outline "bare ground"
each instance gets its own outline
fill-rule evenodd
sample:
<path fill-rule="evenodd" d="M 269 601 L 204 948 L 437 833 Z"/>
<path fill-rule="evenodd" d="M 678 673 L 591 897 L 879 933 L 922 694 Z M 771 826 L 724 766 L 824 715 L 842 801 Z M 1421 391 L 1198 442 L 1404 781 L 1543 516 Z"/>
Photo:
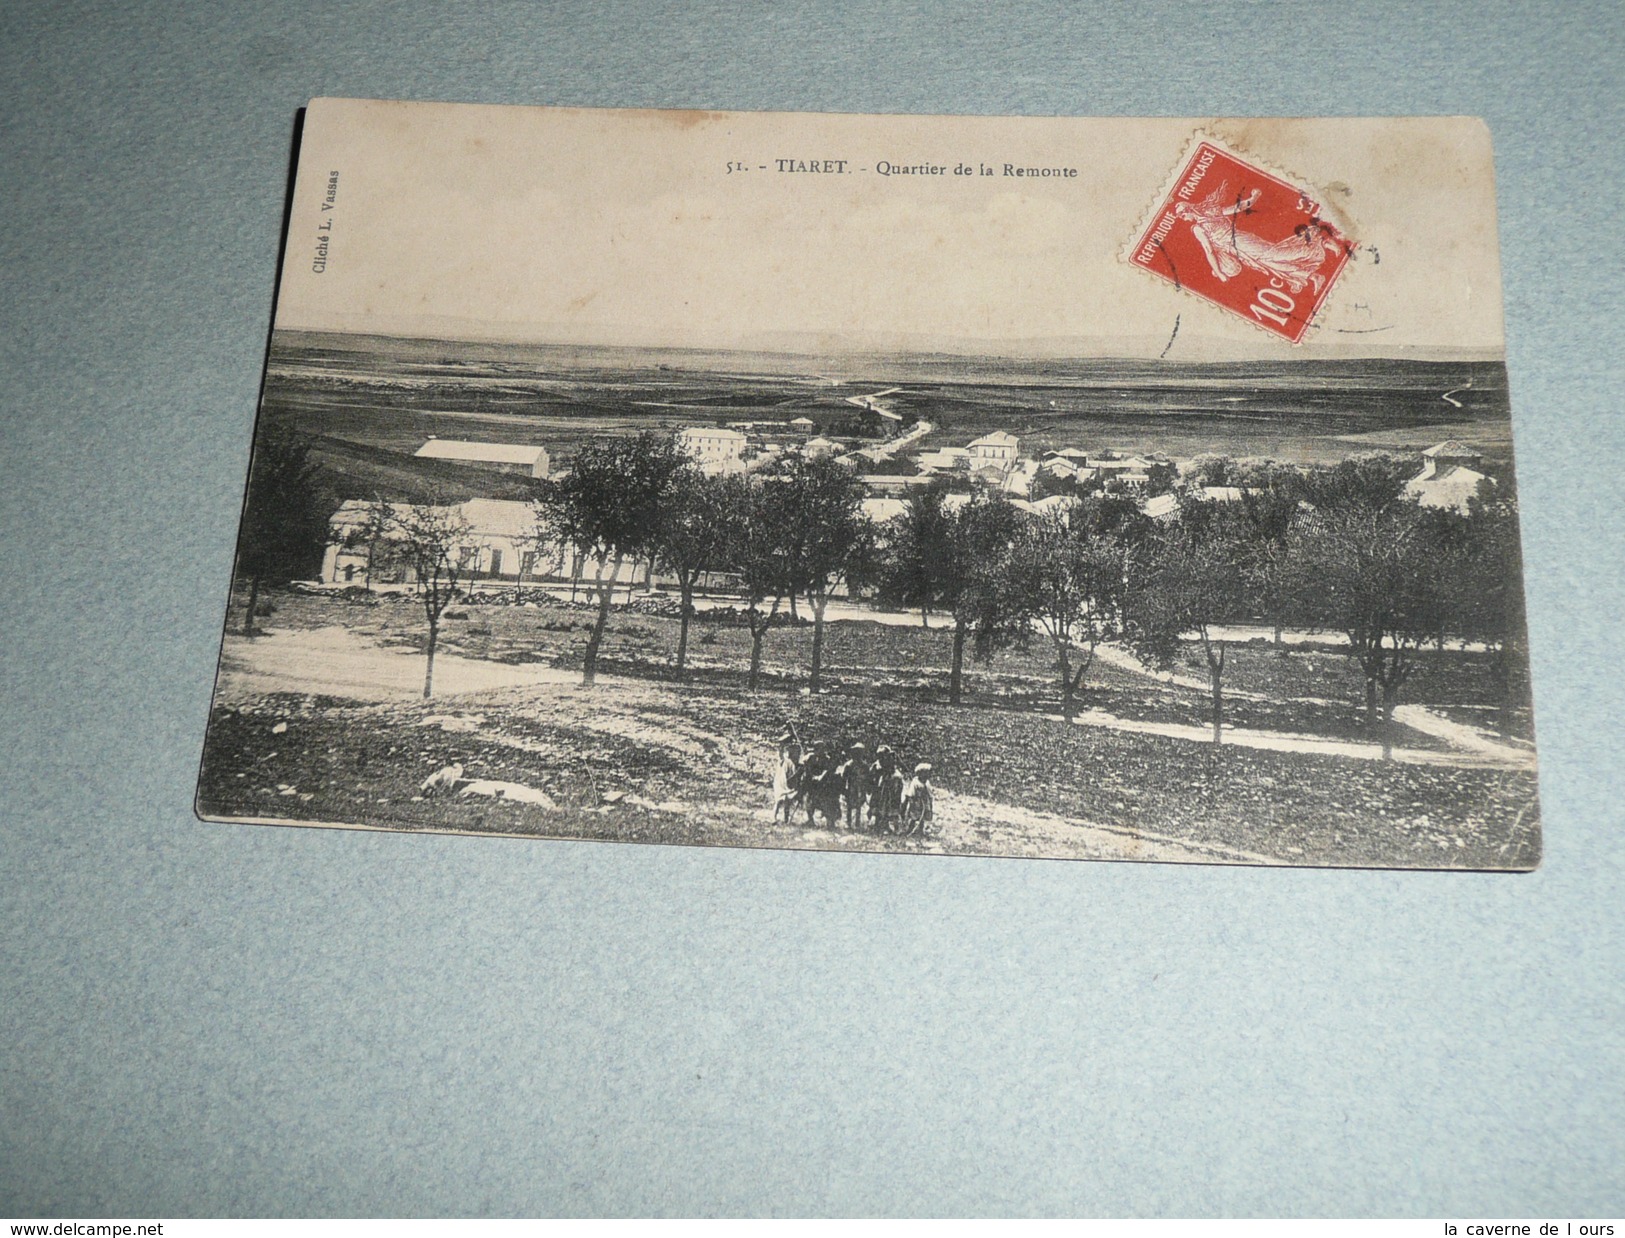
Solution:
<path fill-rule="evenodd" d="M 1199 727 L 1185 732 L 1130 723 L 1071 727 L 1029 710 L 956 709 L 850 690 L 814 697 L 781 689 L 746 695 L 735 687 L 604 676 L 587 692 L 573 670 L 493 663 L 448 653 L 437 660 L 435 699 L 421 700 L 422 655 L 329 625 L 228 640 L 199 797 L 205 815 L 493 833 L 798 848 L 1246 863 L 1315 863 L 1433 867 L 1528 867 L 1539 855 L 1533 779 L 1524 769 L 1487 768 L 1483 753 L 1462 752 L 1449 769 L 1353 760 L 1312 739 L 1275 752 L 1230 742 L 1217 754 Z M 771 736 L 787 722 L 839 744 L 891 742 L 910 761 L 928 758 L 938 769 L 938 815 L 931 837 L 900 839 L 819 826 L 774 824 L 768 804 Z M 421 779 L 455 761 L 473 778 L 510 782 L 539 791 L 549 805 L 438 799 L 419 794 Z"/>

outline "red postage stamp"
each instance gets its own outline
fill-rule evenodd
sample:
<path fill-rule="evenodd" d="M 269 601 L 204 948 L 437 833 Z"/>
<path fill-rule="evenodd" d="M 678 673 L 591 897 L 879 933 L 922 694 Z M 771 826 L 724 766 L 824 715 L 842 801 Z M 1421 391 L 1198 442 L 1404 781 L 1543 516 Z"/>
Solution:
<path fill-rule="evenodd" d="M 1234 313 L 1295 344 L 1299 343 L 1356 246 L 1322 214 L 1321 207 L 1306 190 L 1252 164 L 1206 140 L 1199 141 L 1127 256 L 1133 264 Z"/>

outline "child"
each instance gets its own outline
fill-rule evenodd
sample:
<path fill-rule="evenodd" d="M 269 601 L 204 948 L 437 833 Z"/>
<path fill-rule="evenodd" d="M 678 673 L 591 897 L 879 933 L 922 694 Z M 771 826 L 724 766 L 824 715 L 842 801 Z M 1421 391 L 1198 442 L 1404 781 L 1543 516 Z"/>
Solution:
<path fill-rule="evenodd" d="M 904 786 L 902 798 L 902 816 L 906 833 L 925 833 L 927 824 L 934 818 L 934 806 L 930 777 L 933 767 L 928 763 L 920 763 L 914 768 L 913 775 Z"/>
<path fill-rule="evenodd" d="M 847 828 L 855 830 L 862 826 L 864 809 L 870 793 L 871 775 L 866 745 L 861 742 L 854 742 L 849 748 L 847 758 L 839 768 L 837 772 L 841 781 L 846 813 Z"/>
<path fill-rule="evenodd" d="M 779 737 L 773 781 L 773 797 L 774 823 L 778 824 L 782 817 L 784 824 L 789 824 L 799 794 L 800 774 L 800 747 L 793 734 L 787 732 Z"/>

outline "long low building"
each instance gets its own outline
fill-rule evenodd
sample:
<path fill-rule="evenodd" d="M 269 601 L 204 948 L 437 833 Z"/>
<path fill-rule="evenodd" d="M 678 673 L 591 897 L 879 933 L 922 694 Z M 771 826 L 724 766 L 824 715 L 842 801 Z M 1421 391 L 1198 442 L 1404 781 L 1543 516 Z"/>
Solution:
<path fill-rule="evenodd" d="M 453 462 L 491 470 L 542 479 L 549 476 L 550 454 L 541 445 L 507 444 L 446 439 L 432 437 L 414 454 L 417 458 Z"/>
<path fill-rule="evenodd" d="M 477 498 L 438 509 L 461 521 L 468 530 L 453 549 L 459 575 L 465 580 L 519 583 L 530 581 L 596 578 L 600 561 L 540 542 L 533 506 L 525 502 Z M 405 521 L 422 509 L 406 504 L 386 504 L 388 519 L 380 523 L 377 504 L 353 499 L 342 504 L 330 521 L 329 537 L 320 578 L 328 584 L 370 583 L 375 585 L 413 583 L 417 576 L 410 565 L 391 546 L 398 539 L 386 531 L 375 540 L 371 535 L 378 526 Z M 616 581 L 631 584 L 638 565 L 624 562 Z"/>

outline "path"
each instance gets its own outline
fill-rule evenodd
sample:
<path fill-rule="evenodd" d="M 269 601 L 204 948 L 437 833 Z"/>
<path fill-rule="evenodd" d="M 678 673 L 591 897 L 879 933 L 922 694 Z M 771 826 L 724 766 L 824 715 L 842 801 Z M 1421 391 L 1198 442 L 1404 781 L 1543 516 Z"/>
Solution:
<path fill-rule="evenodd" d="M 1380 744 L 1335 740 L 1303 734 L 1227 727 L 1222 730 L 1223 744 L 1246 748 L 1373 760 L 1384 759 Z M 1398 763 L 1463 768 L 1493 768 L 1531 770 L 1535 767 L 1534 753 L 1483 741 L 1471 751 L 1443 752 L 1394 746 L 1391 758 Z M 1102 727 L 1118 731 L 1156 735 L 1206 744 L 1212 744 L 1211 726 L 1128 720 L 1097 710 L 1078 712 L 1073 721 L 1077 725 Z M 1061 715 L 1045 715 L 1055 721 L 1062 721 Z M 1419 706 L 1410 707 L 1426 714 Z M 1444 719 L 1435 719 L 1452 727 Z"/>
<path fill-rule="evenodd" d="M 1280 865 L 1281 859 L 1222 845 L 1197 842 L 1127 827 L 1108 825 L 997 802 L 940 788 L 935 789 L 935 815 L 929 836 L 906 838 L 819 826 L 775 825 L 770 807 L 742 811 L 761 830 L 760 845 L 836 850 L 1074 859 L 1257 864 Z M 715 802 L 702 806 L 678 805 L 696 811 L 741 812 Z"/>
<path fill-rule="evenodd" d="M 1202 844 L 1136 829 L 1101 824 L 996 802 L 938 788 L 935 793 L 934 835 L 926 841 L 930 849 L 953 853 L 983 852 L 1003 855 L 1176 862 L 1280 863 L 1277 859 L 1229 847 Z"/>
<path fill-rule="evenodd" d="M 251 639 L 234 633 L 225 637 L 218 688 L 219 700 L 230 703 L 270 692 L 308 693 L 373 703 L 422 699 L 424 655 L 405 648 L 382 646 L 339 625 L 314 629 L 275 630 Z M 1493 740 L 1475 729 L 1435 715 L 1418 705 L 1397 706 L 1395 717 L 1414 729 L 1449 742 L 1458 751 L 1438 752 L 1395 746 L 1392 758 L 1400 763 L 1466 768 L 1535 769 L 1534 751 Z M 436 654 L 435 699 L 539 685 L 579 688 L 580 671 L 477 660 L 446 652 Z M 1223 742 L 1237 747 L 1372 760 L 1382 758 L 1381 745 L 1328 739 L 1311 735 L 1226 727 Z M 1100 710 L 1085 710 L 1074 717 L 1075 724 L 1211 744 L 1211 731 L 1207 726 L 1124 719 Z M 1125 650 L 1103 645 L 1097 653 L 1113 664 L 1179 685 L 1186 677 L 1163 675 L 1146 667 Z M 655 686 L 601 674 L 598 683 L 634 689 L 641 696 Z M 561 697 L 556 706 L 580 719 L 574 699 Z M 1205 690 L 1206 685 L 1190 679 L 1187 683 Z M 1235 697 L 1265 698 L 1238 692 Z"/>
<path fill-rule="evenodd" d="M 1501 759 L 1522 768 L 1534 769 L 1536 762 L 1533 746 L 1507 742 L 1494 737 L 1477 728 L 1453 721 L 1416 704 L 1402 704 L 1395 707 L 1394 718 L 1408 726 L 1470 752 Z"/>
<path fill-rule="evenodd" d="M 933 423 L 921 420 L 905 434 L 897 438 L 885 441 L 872 449 L 879 459 L 890 459 L 903 450 L 915 444 L 934 431 L 935 427 Z"/>
<path fill-rule="evenodd" d="M 1418 704 L 1396 705 L 1392 717 L 1402 725 L 1450 744 L 1460 753 L 1444 753 L 1395 747 L 1395 759 L 1417 764 L 1535 769 L 1534 749 L 1501 741 L 1474 727 L 1452 721 Z M 1370 758 L 1381 756 L 1380 745 L 1337 741 L 1311 736 L 1228 728 L 1223 731 L 1227 743 L 1233 734 L 1241 746 Z M 1212 689 L 1207 680 L 1154 669 L 1120 646 L 1100 645 L 1095 656 L 1108 664 L 1172 685 L 1208 693 Z M 1206 727 L 1178 727 L 1174 724 L 1132 723 L 1095 711 L 1101 717 L 1112 721 L 1100 723 L 1125 730 L 1171 726 L 1176 730 L 1147 730 L 1147 733 L 1174 734 L 1178 730 L 1211 743 L 1211 730 Z M 1274 699 L 1259 693 L 1227 688 L 1224 697 L 1234 700 L 1269 701 Z M 1346 703 L 1323 698 L 1295 697 L 1287 699 L 1294 703 L 1336 707 Z"/>
<path fill-rule="evenodd" d="M 280 692 L 326 695 L 366 702 L 421 699 L 427 658 L 414 650 L 379 645 L 341 626 L 274 630 L 253 638 L 229 633 L 224 641 L 217 691 L 220 700 L 230 702 L 265 693 Z M 540 683 L 578 684 L 581 672 L 464 658 L 444 651 L 435 659 L 435 698 Z"/>

